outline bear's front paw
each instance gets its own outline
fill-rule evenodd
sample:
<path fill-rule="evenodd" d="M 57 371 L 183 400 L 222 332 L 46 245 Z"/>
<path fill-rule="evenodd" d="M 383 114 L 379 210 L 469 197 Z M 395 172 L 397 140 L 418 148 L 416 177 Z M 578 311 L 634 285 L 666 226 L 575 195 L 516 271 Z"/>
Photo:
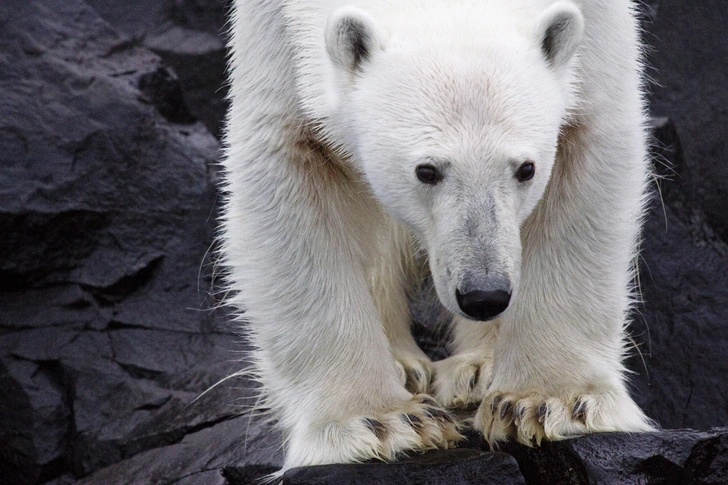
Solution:
<path fill-rule="evenodd" d="M 402 382 L 408 391 L 414 394 L 423 393 L 428 393 L 431 385 L 434 372 L 433 364 L 427 356 L 423 353 L 418 354 L 413 352 L 394 350 L 395 360 L 399 369 Z"/>
<path fill-rule="evenodd" d="M 491 357 L 476 353 L 466 353 L 452 356 L 434 363 L 435 371 L 435 378 L 433 384 L 434 393 L 439 402 L 445 406 L 463 408 L 479 403 L 483 400 L 490 382 L 493 364 Z"/>
<path fill-rule="evenodd" d="M 289 440 L 288 460 L 283 470 L 296 466 L 303 466 L 332 463 L 344 463 L 357 462 L 370 459 L 393 460 L 409 450 L 419 452 L 438 448 L 447 449 L 463 438 L 459 431 L 460 426 L 456 418 L 441 407 L 429 395 L 417 394 L 408 401 L 398 406 L 376 413 L 354 416 L 344 420 L 331 421 L 317 426 L 307 428 L 304 433 L 293 433 Z"/>
<path fill-rule="evenodd" d="M 654 430 L 653 424 L 627 395 L 619 392 L 607 392 L 599 394 L 564 393 L 556 398 L 539 392 L 523 393 L 491 392 L 482 403 L 474 419 L 474 427 L 483 433 L 487 441 L 493 446 L 500 441 L 506 441 L 514 436 L 520 443 L 530 446 L 539 445 L 543 439 L 558 440 L 593 432 L 621 431 L 626 432 L 642 432 Z"/>

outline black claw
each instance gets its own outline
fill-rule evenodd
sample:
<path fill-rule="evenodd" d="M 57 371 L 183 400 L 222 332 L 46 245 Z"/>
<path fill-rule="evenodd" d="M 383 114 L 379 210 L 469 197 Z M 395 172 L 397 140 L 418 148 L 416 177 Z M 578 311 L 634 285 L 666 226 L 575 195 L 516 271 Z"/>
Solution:
<path fill-rule="evenodd" d="M 383 424 L 377 420 L 370 418 L 365 418 L 365 422 L 367 426 L 375 435 L 378 439 L 382 440 L 386 434 L 387 431 Z"/>
<path fill-rule="evenodd" d="M 500 404 L 501 398 L 502 400 L 501 396 L 495 396 L 492 401 L 491 404 L 491 413 L 494 414 L 495 414 L 499 404 Z"/>
<path fill-rule="evenodd" d="M 418 417 L 416 415 L 410 414 L 405 414 L 404 417 L 405 421 L 413 427 L 417 429 L 421 428 L 422 426 L 422 420 Z"/>
<path fill-rule="evenodd" d="M 549 410 L 548 406 L 544 403 L 544 404 L 540 405 L 537 411 L 537 418 L 539 423 L 543 424 L 548 414 Z"/>
<path fill-rule="evenodd" d="M 426 405 L 437 407 L 439 406 L 439 402 L 438 404 L 433 398 L 428 395 L 424 394 L 421 394 L 420 397 L 421 402 Z"/>
<path fill-rule="evenodd" d="M 476 387 L 480 378 L 480 366 L 476 366 L 476 370 L 474 374 L 471 378 L 469 382 L 469 388 L 472 390 Z"/>
<path fill-rule="evenodd" d="M 418 370 L 414 369 L 410 369 L 406 374 L 406 380 L 405 387 L 412 392 L 418 392 L 419 385 L 422 380 L 422 374 Z"/>
<path fill-rule="evenodd" d="M 440 408 L 425 408 L 425 412 L 430 418 L 435 419 L 440 419 L 450 423 L 454 423 L 454 418 L 450 414 L 444 410 Z"/>
<path fill-rule="evenodd" d="M 584 423 L 586 419 L 587 405 L 585 401 L 578 400 L 574 407 L 572 414 L 572 418 L 580 421 Z"/>
<path fill-rule="evenodd" d="M 511 411 L 513 407 L 513 405 L 511 401 L 505 401 L 503 405 L 501 406 L 500 415 L 501 419 L 504 419 Z"/>
<path fill-rule="evenodd" d="M 526 410 L 524 406 L 520 405 L 517 405 L 514 411 L 514 418 L 521 420 L 523 419 Z"/>

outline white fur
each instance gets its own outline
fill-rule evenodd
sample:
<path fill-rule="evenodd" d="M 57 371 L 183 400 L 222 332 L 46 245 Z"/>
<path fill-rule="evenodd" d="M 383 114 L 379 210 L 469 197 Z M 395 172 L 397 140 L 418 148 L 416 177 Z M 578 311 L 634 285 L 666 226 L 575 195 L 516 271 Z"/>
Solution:
<path fill-rule="evenodd" d="M 236 0 L 232 14 L 231 59 L 231 99 L 224 162 L 227 198 L 222 223 L 222 252 L 232 293 L 231 302 L 243 311 L 255 349 L 254 360 L 267 400 L 287 438 L 287 467 L 394 457 L 403 450 L 445 447 L 459 436 L 453 423 L 419 392 L 427 390 L 433 366 L 410 337 L 407 292 L 417 273 L 413 258 L 418 243 L 427 251 L 439 299 L 456 315 L 454 357 L 438 365 L 434 391 L 445 405 L 484 401 L 474 423 L 493 441 L 513 435 L 525 443 L 593 431 L 650 429 L 648 421 L 626 393 L 621 361 L 647 174 L 640 54 L 631 1 L 450 0 Z M 510 307 L 493 323 L 473 323 L 459 310 L 454 290 L 470 274 L 509 282 L 513 291 Z M 426 162 L 438 165 L 445 177 L 436 185 L 425 185 L 415 177 L 415 166 Z M 551 59 L 542 50 L 544 30 L 556 18 L 563 19 Z M 516 182 L 514 172 L 526 159 L 536 163 L 536 177 L 527 183 Z M 365 34 L 365 49 L 351 50 L 349 24 Z M 549 413 L 537 413 L 546 402 Z"/>

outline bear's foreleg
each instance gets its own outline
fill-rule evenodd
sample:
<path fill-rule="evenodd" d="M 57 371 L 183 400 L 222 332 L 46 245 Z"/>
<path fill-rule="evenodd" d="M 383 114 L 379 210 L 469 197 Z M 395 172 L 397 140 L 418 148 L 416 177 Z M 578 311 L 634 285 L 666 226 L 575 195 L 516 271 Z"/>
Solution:
<path fill-rule="evenodd" d="M 554 440 L 590 432 L 615 431 L 648 431 L 653 426 L 628 394 L 622 361 L 626 352 L 625 328 L 632 298 L 633 267 L 647 171 L 642 139 L 642 127 L 637 123 L 614 133 L 613 123 L 600 130 L 597 119 L 591 125 L 567 129 L 565 146 L 560 153 L 552 180 L 544 199 L 522 230 L 523 254 L 521 281 L 510 307 L 503 315 L 495 345 L 493 380 L 475 418 L 475 425 L 491 443 L 513 437 L 528 445 L 547 439 Z"/>
<path fill-rule="evenodd" d="M 416 343 L 412 333 L 408 294 L 421 277 L 415 257 L 416 248 L 411 232 L 392 219 L 389 215 L 383 213 L 379 219 L 383 220 L 382 230 L 377 239 L 370 244 L 373 253 L 370 257 L 369 282 L 373 298 L 383 324 L 384 331 L 389 341 L 391 349 L 400 373 L 402 383 L 411 393 L 429 393 L 434 371 L 432 362 Z"/>
<path fill-rule="evenodd" d="M 262 406 L 270 409 L 286 440 L 286 455 L 283 470 L 297 466 L 351 462 L 373 458 L 392 459 L 403 451 L 444 447 L 460 437 L 453 419 L 428 397 L 409 393 L 405 388 L 369 285 L 370 235 L 380 233 L 379 209 L 362 178 L 314 138 L 311 125 L 299 111 L 293 53 L 283 13 L 284 2 L 268 0 L 239 0 L 233 3 L 231 49 L 231 104 L 226 135 L 226 153 L 224 159 L 226 200 L 222 222 L 221 245 L 230 291 L 226 301 L 241 310 L 253 349 L 251 357 L 263 392 Z"/>
<path fill-rule="evenodd" d="M 628 394 L 623 362 L 627 352 L 626 326 L 633 301 L 640 225 L 644 216 L 649 166 L 646 143 L 639 30 L 634 3 L 628 0 L 598 1 L 580 1 L 585 26 L 584 39 L 578 55 L 579 76 L 578 103 L 571 120 L 562 130 L 558 153 L 546 193 L 521 230 L 522 260 L 520 283 L 509 308 L 503 315 L 495 345 L 493 380 L 473 422 L 491 443 L 513 436 L 528 446 L 543 439 L 559 439 L 584 433 L 608 431 L 640 432 L 655 428 Z"/>
<path fill-rule="evenodd" d="M 255 146 L 239 152 L 241 160 L 228 162 L 233 168 L 228 178 L 230 195 L 226 216 L 226 255 L 232 282 L 244 311 L 255 352 L 253 356 L 267 402 L 278 419 L 288 444 L 284 469 L 297 466 L 360 461 L 372 458 L 393 459 L 402 451 L 444 447 L 460 438 L 454 419 L 427 396 L 409 394 L 393 355 L 403 348 L 419 359 L 416 349 L 401 346 L 402 338 L 397 338 L 391 347 L 369 285 L 367 235 L 378 232 L 371 200 L 362 200 L 360 194 L 368 192 L 341 172 L 305 144 L 264 148 L 258 153 Z M 256 139 L 270 139 L 268 135 L 259 134 Z"/>
<path fill-rule="evenodd" d="M 451 323 L 453 338 L 451 345 L 452 356 L 434 363 L 435 371 L 435 379 L 433 385 L 434 393 L 440 403 L 446 406 L 464 408 L 481 402 L 485 396 L 491 381 L 493 365 L 493 352 L 499 325 L 498 320 L 490 322 L 475 322 L 456 315 Z"/>

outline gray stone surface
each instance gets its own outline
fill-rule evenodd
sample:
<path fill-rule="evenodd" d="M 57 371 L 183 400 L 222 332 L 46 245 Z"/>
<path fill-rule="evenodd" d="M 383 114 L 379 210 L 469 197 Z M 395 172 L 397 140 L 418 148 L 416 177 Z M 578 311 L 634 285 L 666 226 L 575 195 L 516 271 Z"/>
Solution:
<path fill-rule="evenodd" d="M 481 452 L 469 449 L 456 449 L 447 451 L 435 451 L 405 459 L 393 464 L 375 463 L 370 464 L 328 465 L 295 469 L 286 473 L 283 478 L 283 485 L 329 485 L 342 484 L 359 485 L 382 484 L 413 485 L 448 485 L 452 484 L 473 485 L 497 485 L 506 483 L 510 485 L 526 484 L 515 459 L 506 453 Z M 232 481 L 231 485 L 239 485 Z"/>
<path fill-rule="evenodd" d="M 225 15 L 231 0 L 136 0 L 132 2 L 120 2 L 116 0 L 87 0 L 87 4 L 95 8 L 101 16 L 127 36 L 131 42 L 144 45 L 162 57 L 167 65 L 173 68 L 184 87 L 184 96 L 192 115 L 203 122 L 215 136 L 220 136 L 227 105 L 225 98 L 227 90 L 224 80 L 226 62 L 225 51 L 226 34 Z"/>
<path fill-rule="evenodd" d="M 637 434 L 598 434 L 561 442 L 545 443 L 541 448 L 530 448 L 515 444 L 505 444 L 501 450 L 515 457 L 528 485 L 589 485 L 604 484 L 627 485 L 660 484 L 669 485 L 716 484 L 728 483 L 728 428 L 717 428 L 711 431 L 701 432 L 686 429 Z"/>
<path fill-rule="evenodd" d="M 728 406 L 717 404 L 728 402 L 728 386 L 724 377 L 728 372 L 728 290 L 728 245 L 717 235 L 697 204 L 691 199 L 686 177 L 674 176 L 672 180 L 665 178 L 659 182 L 660 190 L 653 193 L 650 216 L 646 222 L 640 262 L 640 287 L 643 304 L 638 306 L 630 330 L 636 345 L 630 352 L 629 366 L 635 373 L 632 378 L 635 397 L 646 413 L 665 428 L 689 428 L 704 429 L 728 423 Z M 663 121 L 657 128 L 658 145 L 666 148 L 655 151 L 666 165 L 670 165 L 676 174 L 690 174 L 691 168 L 685 161 L 687 155 L 681 151 L 682 143 L 674 126 Z M 671 172 L 662 166 L 657 171 Z"/>
<path fill-rule="evenodd" d="M 655 115 L 671 117 L 679 128 L 687 166 L 681 178 L 686 184 L 686 192 L 695 202 L 697 207 L 705 213 L 706 221 L 724 240 L 728 240 L 728 219 L 725 213 L 728 202 L 728 93 L 728 40 L 724 27 L 728 21 L 728 3 L 723 0 L 686 1 L 678 0 L 660 0 L 652 3 L 658 8 L 654 23 L 647 25 L 648 31 L 647 39 L 652 48 L 649 60 L 653 68 L 652 75 L 657 82 L 653 84 L 652 109 Z"/>
<path fill-rule="evenodd" d="M 473 434 L 455 450 L 439 451 L 414 456 L 395 464 L 332 465 L 295 469 L 285 473 L 283 485 L 394 484 L 511 484 L 524 483 L 530 485 L 632 485 L 653 484 L 674 485 L 721 484 L 728 483 L 728 428 L 716 428 L 710 431 L 700 432 L 686 429 L 637 434 L 604 433 L 553 443 L 545 442 L 541 447 L 531 448 L 515 443 L 505 443 L 497 453 L 489 452 L 489 446 L 480 437 Z M 229 480 L 229 485 L 246 485 L 250 482 Z"/>
<path fill-rule="evenodd" d="M 219 380 L 244 366 L 238 360 L 241 339 L 217 325 L 210 295 L 209 263 L 204 259 L 213 239 L 215 190 L 210 166 L 217 159 L 218 143 L 203 126 L 179 115 L 186 110 L 175 75 L 158 76 L 168 70 L 148 48 L 131 43 L 81 0 L 7 1 L 0 3 L 0 159 L 0 377 L 0 483 L 38 483 L 69 472 L 78 477 L 148 449 L 179 442 L 187 434 L 239 414 L 244 397 L 251 397 L 249 381 L 233 380 L 193 402 L 195 398 Z"/>
<path fill-rule="evenodd" d="M 248 416 L 239 416 L 222 422 L 193 433 L 188 434 L 179 442 L 166 446 L 157 447 L 99 471 L 80 481 L 78 485 L 136 485 L 174 483 L 209 485 L 226 483 L 223 473 L 225 468 L 239 469 L 245 467 L 253 467 L 259 473 L 254 476 L 258 478 L 279 468 L 282 462 L 282 457 L 278 435 L 260 420 L 252 419 Z"/>

